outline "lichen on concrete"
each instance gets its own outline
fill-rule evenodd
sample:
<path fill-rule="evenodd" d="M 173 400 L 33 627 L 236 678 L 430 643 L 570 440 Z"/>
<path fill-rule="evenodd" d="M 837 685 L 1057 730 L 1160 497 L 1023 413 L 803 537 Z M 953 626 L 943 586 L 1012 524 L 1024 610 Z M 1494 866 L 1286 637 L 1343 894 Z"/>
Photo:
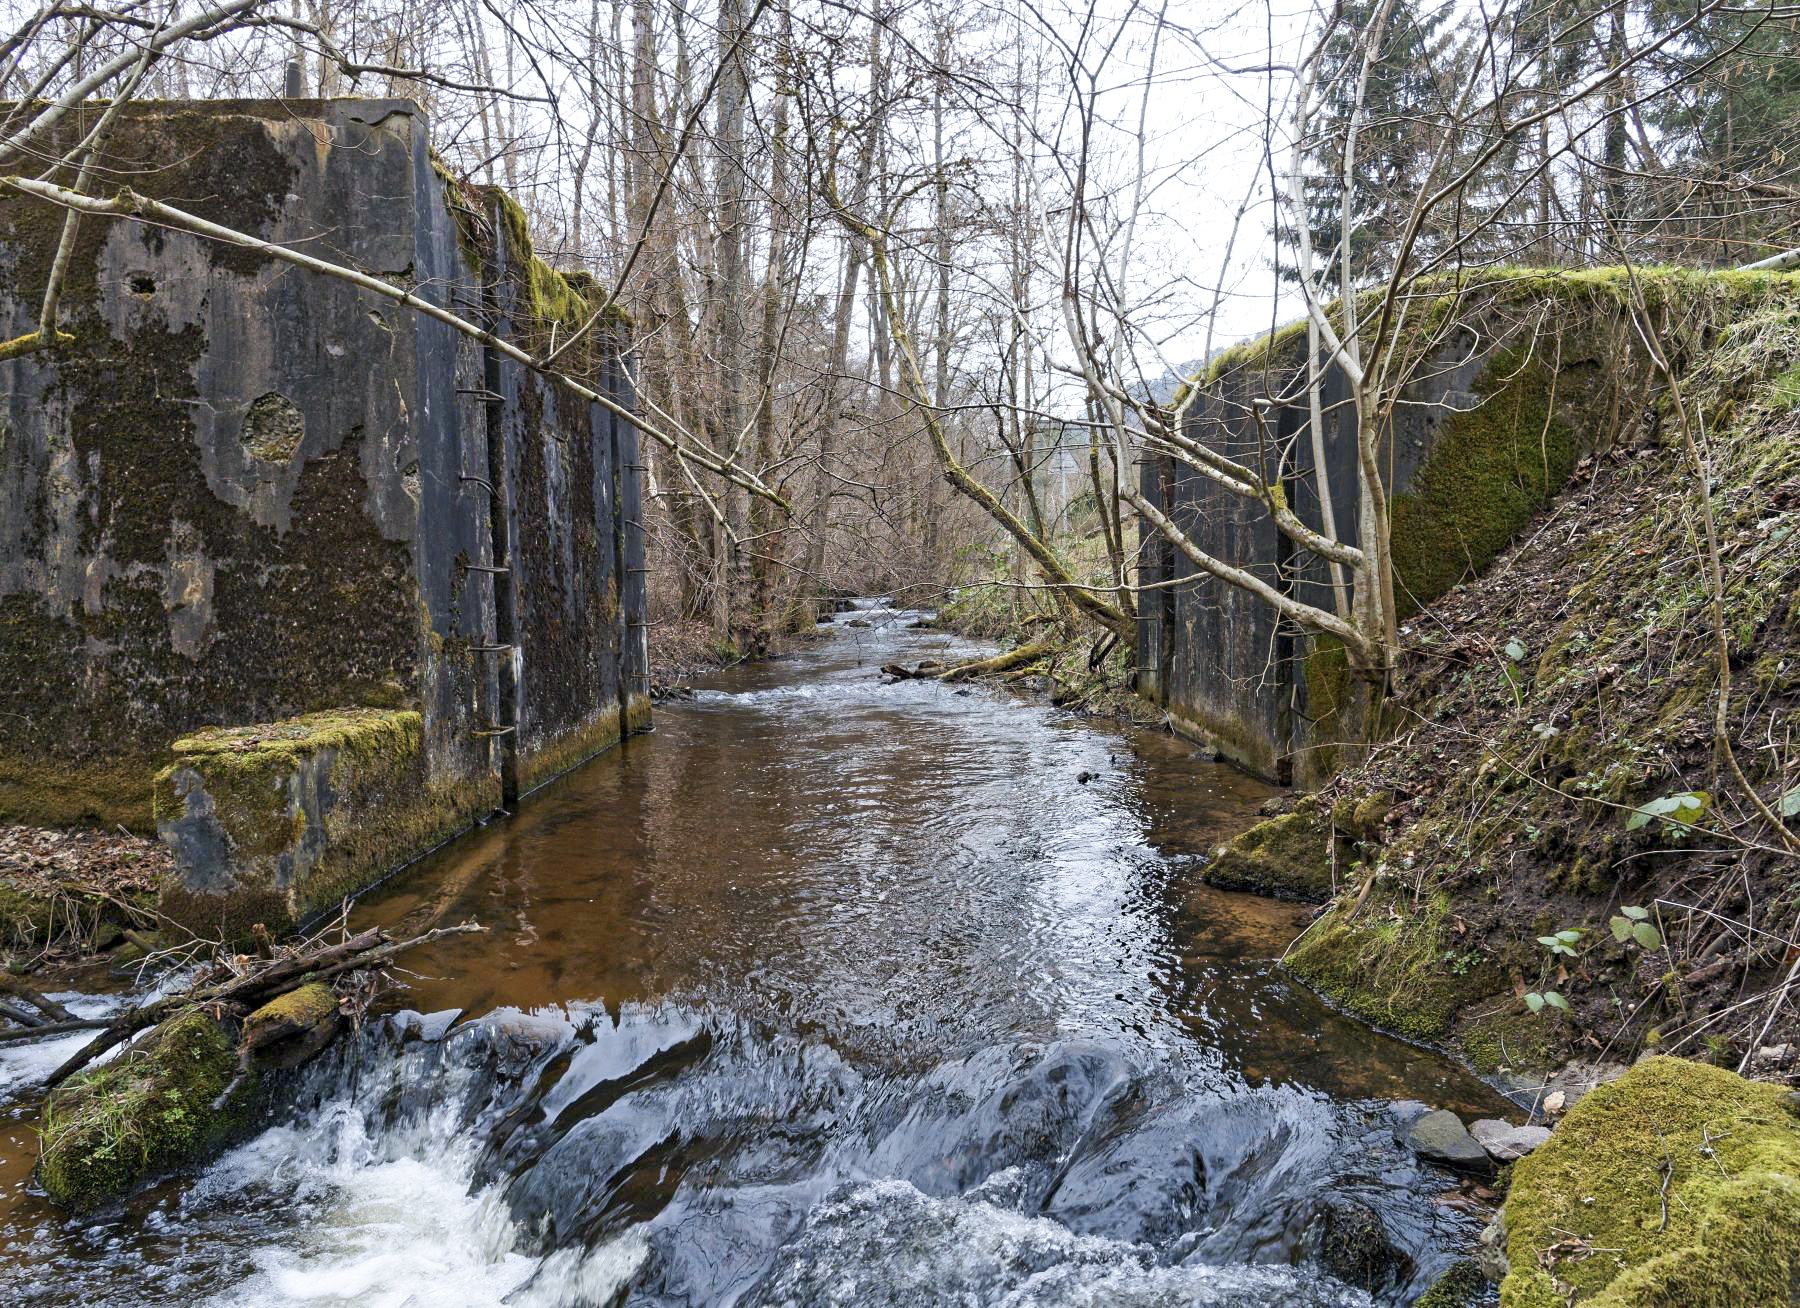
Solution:
<path fill-rule="evenodd" d="M 218 1109 L 213 1104 L 232 1085 L 238 1066 L 231 1032 L 198 1008 L 168 1021 L 116 1059 L 77 1075 L 50 1094 L 43 1111 L 38 1179 L 51 1199 L 70 1210 L 86 1211 L 120 1198 L 151 1179 L 199 1163 L 248 1124 L 260 1088 L 255 1077 L 245 1078 Z"/>
<path fill-rule="evenodd" d="M 1505 1208 L 1509 1273 L 1501 1288 L 1503 1308 L 1566 1308 L 1570 1303 L 1605 1308 L 1741 1308 L 1742 1304 L 1789 1304 L 1800 1281 L 1800 1131 L 1786 1087 L 1748 1081 L 1720 1068 L 1655 1056 L 1581 1098 L 1546 1143 L 1515 1165 Z"/>

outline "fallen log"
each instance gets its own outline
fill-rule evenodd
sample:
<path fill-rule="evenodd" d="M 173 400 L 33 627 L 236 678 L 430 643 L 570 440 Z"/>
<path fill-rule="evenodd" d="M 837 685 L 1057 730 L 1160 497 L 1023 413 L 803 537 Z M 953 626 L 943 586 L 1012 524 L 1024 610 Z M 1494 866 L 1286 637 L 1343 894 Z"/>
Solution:
<path fill-rule="evenodd" d="M 944 669 L 944 665 L 936 660 L 925 660 L 910 669 L 898 663 L 881 666 L 879 672 L 896 680 L 927 679 L 935 677 Z"/>
<path fill-rule="evenodd" d="M 948 682 L 960 680 L 969 677 L 1000 673 L 1043 658 L 1055 650 L 1058 642 L 1052 635 L 1043 637 L 990 658 L 961 664 L 936 674 L 938 680 Z"/>
<path fill-rule="evenodd" d="M 24 983 L 21 979 L 0 970 L 0 989 L 38 1010 L 54 1020 L 63 1021 L 74 1021 L 76 1016 L 60 1003 L 50 999 Z"/>
<path fill-rule="evenodd" d="M 112 1025 L 112 1019 L 108 1017 L 87 1019 L 72 1019 L 66 1022 L 48 1023 L 35 1026 L 20 1026 L 0 1028 L 0 1043 L 12 1043 L 56 1036 L 86 1030 L 101 1029 Z"/>

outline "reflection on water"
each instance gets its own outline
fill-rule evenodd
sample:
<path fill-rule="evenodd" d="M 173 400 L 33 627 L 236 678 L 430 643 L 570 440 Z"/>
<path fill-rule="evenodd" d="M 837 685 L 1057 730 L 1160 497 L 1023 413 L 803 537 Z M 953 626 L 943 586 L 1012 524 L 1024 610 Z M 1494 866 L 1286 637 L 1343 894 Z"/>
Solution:
<path fill-rule="evenodd" d="M 1304 910 L 1203 887 L 1196 868 L 1210 845 L 1245 822 L 1269 791 L 1167 736 L 1123 733 L 996 693 L 878 677 L 881 663 L 970 652 L 953 638 L 909 627 L 914 615 L 866 608 L 807 654 L 723 674 L 693 700 L 659 709 L 656 729 L 532 797 L 521 812 L 420 864 L 357 908 L 359 922 L 476 918 L 492 929 L 411 954 L 401 1004 L 475 1014 L 441 1040 L 380 1028 L 315 1070 L 282 1123 L 191 1182 L 160 1186 L 125 1214 L 77 1228 L 15 1193 L 0 1280 L 31 1301 L 272 1303 L 1317 1304 L 1403 1301 L 1444 1264 L 1465 1220 L 1433 1201 L 1442 1185 L 1394 1147 L 1385 1100 L 1409 1096 L 1491 1113 L 1501 1107 L 1484 1087 L 1434 1057 L 1349 1024 L 1279 976 L 1272 963 L 1305 922 Z"/>

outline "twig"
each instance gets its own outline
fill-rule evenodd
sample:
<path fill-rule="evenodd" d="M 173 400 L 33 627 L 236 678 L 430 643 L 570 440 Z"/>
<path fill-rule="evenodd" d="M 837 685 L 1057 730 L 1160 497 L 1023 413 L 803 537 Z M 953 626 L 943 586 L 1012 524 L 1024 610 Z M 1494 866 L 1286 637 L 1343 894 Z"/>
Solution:
<path fill-rule="evenodd" d="M 113 1025 L 113 1018 L 74 1019 L 69 1021 L 28 1027 L 0 1028 L 0 1043 L 14 1043 L 67 1034 L 78 1031 L 104 1028 Z"/>

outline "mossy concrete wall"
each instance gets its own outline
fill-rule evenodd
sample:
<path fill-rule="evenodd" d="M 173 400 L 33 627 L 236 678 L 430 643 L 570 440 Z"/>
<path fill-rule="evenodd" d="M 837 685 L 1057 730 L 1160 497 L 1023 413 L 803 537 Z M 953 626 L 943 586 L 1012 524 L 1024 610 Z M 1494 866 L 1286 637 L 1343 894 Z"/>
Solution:
<path fill-rule="evenodd" d="M 193 785 L 177 800 L 166 772 L 194 734 L 357 709 L 407 715 L 410 745 L 384 785 L 412 787 L 433 806 L 376 857 L 364 849 L 328 887 L 338 895 L 501 804 L 511 792 L 579 761 L 642 722 L 646 695 L 635 431 L 451 329 L 335 280 L 164 227 L 88 218 L 82 224 L 62 303 L 66 346 L 0 363 L 0 769 L 0 817 L 51 824 L 97 821 L 143 831 L 184 821 Z M 233 101 L 136 105 L 123 116 L 107 146 L 109 175 L 209 219 L 372 272 L 489 327 L 525 340 L 554 318 L 585 317 L 594 291 L 532 256 L 514 205 L 446 178 L 434 164 L 423 113 L 402 101 Z M 179 895 L 202 923 L 233 916 L 224 901 L 241 892 L 292 917 L 323 904 L 272 867 L 252 829 L 293 818 L 291 786 L 263 811 L 234 814 L 212 847 L 171 834 L 185 861 Z M 0 200 L 0 333 L 33 331 L 63 214 L 16 194 Z M 627 401 L 616 325 L 572 362 Z M 349 803 L 357 788 L 324 787 L 325 807 Z M 63 128 L 72 141 L 94 125 L 76 115 Z"/>
<path fill-rule="evenodd" d="M 1500 279 L 1486 293 L 1435 307 L 1423 317 L 1435 322 L 1454 312 L 1454 324 L 1421 356 L 1383 439 L 1380 457 L 1393 495 L 1393 543 L 1400 608 L 1407 614 L 1485 566 L 1567 478 L 1579 455 L 1616 426 L 1596 411 L 1618 402 L 1608 365 L 1622 347 L 1612 338 L 1622 327 L 1617 301 L 1534 275 Z M 1163 706 L 1176 730 L 1206 742 L 1250 770 L 1275 780 L 1311 785 L 1333 771 L 1337 700 L 1347 674 L 1341 647 L 1281 620 L 1265 602 L 1204 574 L 1155 532 L 1146 532 L 1143 581 L 1180 584 L 1149 592 L 1139 609 L 1139 691 Z M 1289 328 L 1221 357 L 1202 380 L 1187 421 L 1187 435 L 1253 468 L 1283 491 L 1299 518 L 1322 531 L 1323 516 L 1302 376 L 1307 362 L 1305 330 Z M 1140 488 L 1208 553 L 1252 571 L 1277 588 L 1321 609 L 1334 606 L 1329 571 L 1320 559 L 1277 532 L 1267 513 L 1182 462 L 1160 456 L 1140 467 Z M 1323 381 L 1325 470 L 1339 539 L 1355 543 L 1357 527 L 1356 418 L 1344 377 L 1332 366 Z"/>

